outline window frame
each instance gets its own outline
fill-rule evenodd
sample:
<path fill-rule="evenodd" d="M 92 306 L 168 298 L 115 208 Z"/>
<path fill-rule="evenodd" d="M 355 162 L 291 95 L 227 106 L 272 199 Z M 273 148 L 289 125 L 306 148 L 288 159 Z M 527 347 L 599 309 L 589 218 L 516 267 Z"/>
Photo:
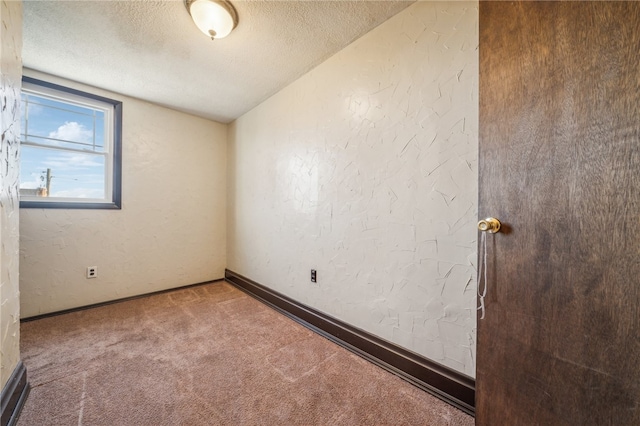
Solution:
<path fill-rule="evenodd" d="M 73 102 L 78 102 L 77 98 L 103 103 L 113 108 L 111 113 L 112 122 L 110 148 L 110 158 L 112 163 L 111 184 L 111 194 L 106 194 L 105 201 L 72 201 L 66 200 L 50 201 L 29 199 L 24 201 L 20 198 L 20 208 L 41 208 L 64 209 L 121 209 L 122 201 L 122 102 L 101 96 L 30 77 L 22 76 L 22 83 L 43 88 L 42 94 L 47 96 L 47 92 L 54 91 L 63 99 L 67 99 Z M 38 91 L 28 88 L 27 90 Z M 105 177 L 109 176 L 105 172 Z"/>

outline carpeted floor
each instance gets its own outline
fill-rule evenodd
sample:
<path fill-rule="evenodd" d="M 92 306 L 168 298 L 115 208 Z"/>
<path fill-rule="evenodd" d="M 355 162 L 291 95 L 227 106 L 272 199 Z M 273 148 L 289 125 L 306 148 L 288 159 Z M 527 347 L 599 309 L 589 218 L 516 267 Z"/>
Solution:
<path fill-rule="evenodd" d="M 21 351 L 32 389 L 18 422 L 18 426 L 74 425 L 334 425 L 473 425 L 473 418 L 312 332 L 226 283 L 218 282 L 139 299 L 24 323 L 21 327 Z"/>

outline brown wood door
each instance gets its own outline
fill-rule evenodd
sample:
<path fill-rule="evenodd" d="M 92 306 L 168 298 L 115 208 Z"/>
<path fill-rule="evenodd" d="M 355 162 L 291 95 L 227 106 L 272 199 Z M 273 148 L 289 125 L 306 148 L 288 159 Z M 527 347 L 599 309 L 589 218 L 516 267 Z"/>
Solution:
<path fill-rule="evenodd" d="M 502 221 L 506 231 L 488 237 L 488 285 L 485 320 L 478 319 L 478 344 L 476 394 L 476 420 L 478 425 L 640 425 L 640 2 L 480 2 L 480 217 L 494 216 Z"/>

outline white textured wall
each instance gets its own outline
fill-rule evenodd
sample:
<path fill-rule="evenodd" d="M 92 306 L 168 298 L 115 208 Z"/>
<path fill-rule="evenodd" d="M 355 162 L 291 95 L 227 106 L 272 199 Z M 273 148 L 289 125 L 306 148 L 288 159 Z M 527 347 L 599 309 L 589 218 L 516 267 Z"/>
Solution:
<path fill-rule="evenodd" d="M 19 342 L 19 324 L 20 314 L 19 291 L 19 212 L 18 205 L 20 113 L 22 26 L 22 2 L 1 0 L 0 9 L 0 82 L 1 104 L 0 131 L 2 135 L 0 146 L 0 334 L 0 390 L 5 385 L 20 359 Z"/>
<path fill-rule="evenodd" d="M 122 210 L 20 209 L 20 274 L 21 304 L 24 317 L 221 278 L 226 264 L 226 148 L 227 126 L 141 101 L 25 70 L 27 75 L 123 101 L 123 135 Z M 98 279 L 85 279 L 86 266 L 98 266 Z"/>
<path fill-rule="evenodd" d="M 476 248 L 478 81 L 478 11 L 476 2 L 418 2 L 389 20 L 233 123 L 229 133 L 229 195 L 228 268 L 297 300 L 468 375 L 475 375 L 475 268 Z M 312 268 L 318 269 L 318 283 L 313 285 L 308 277 Z"/>

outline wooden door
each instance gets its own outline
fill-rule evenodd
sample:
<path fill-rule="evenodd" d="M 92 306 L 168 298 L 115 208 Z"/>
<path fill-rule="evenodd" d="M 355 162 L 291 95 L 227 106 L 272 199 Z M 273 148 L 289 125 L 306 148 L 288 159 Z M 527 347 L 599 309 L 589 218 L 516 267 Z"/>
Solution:
<path fill-rule="evenodd" d="M 480 217 L 494 216 L 502 221 L 506 232 L 488 236 L 488 287 L 485 319 L 479 319 L 476 394 L 476 420 L 478 425 L 640 425 L 640 2 L 480 2 Z"/>

